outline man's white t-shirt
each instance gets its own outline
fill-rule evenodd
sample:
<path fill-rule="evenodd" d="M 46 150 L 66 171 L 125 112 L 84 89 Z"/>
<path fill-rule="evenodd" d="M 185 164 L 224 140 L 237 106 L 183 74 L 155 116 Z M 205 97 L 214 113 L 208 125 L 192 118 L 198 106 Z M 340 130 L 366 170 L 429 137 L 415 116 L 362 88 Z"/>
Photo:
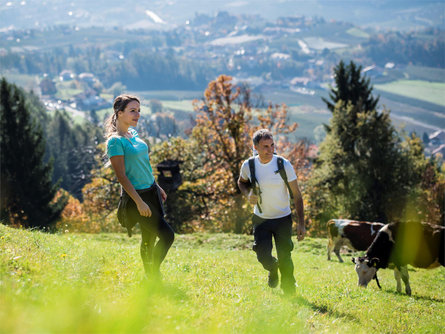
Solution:
<path fill-rule="evenodd" d="M 257 204 L 254 208 L 254 214 L 265 219 L 272 219 L 284 217 L 291 213 L 288 190 L 284 181 L 278 172 L 277 157 L 275 154 L 271 161 L 266 164 L 261 163 L 258 156 L 255 157 L 255 173 L 261 192 L 261 198 L 260 205 L 263 213 L 260 213 Z M 287 159 L 283 158 L 284 162 L 284 168 L 289 182 L 293 181 L 297 179 L 295 172 L 292 165 Z M 250 171 L 248 161 L 247 159 L 241 167 L 241 177 L 246 180 L 250 179 Z"/>

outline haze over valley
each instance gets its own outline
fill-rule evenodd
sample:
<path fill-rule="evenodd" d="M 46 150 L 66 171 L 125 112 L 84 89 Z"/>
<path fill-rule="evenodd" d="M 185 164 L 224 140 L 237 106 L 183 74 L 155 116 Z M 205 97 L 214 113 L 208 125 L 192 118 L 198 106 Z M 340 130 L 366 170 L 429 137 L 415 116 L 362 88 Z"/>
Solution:
<path fill-rule="evenodd" d="M 183 128 L 188 126 L 186 120 L 193 109 L 191 101 L 201 97 L 207 84 L 221 74 L 231 75 L 235 82 L 247 84 L 262 101 L 289 104 L 291 118 L 301 124 L 295 135 L 316 142 L 321 125 L 329 121 L 330 115 L 321 99 L 327 96 L 332 80 L 332 69 L 341 60 L 358 62 L 374 86 L 374 93 L 381 96 L 380 105 L 390 109 L 393 120 L 398 127 L 428 136 L 445 128 L 444 5 L 443 1 L 329 1 L 325 0 L 289 1 L 210 1 L 205 4 L 195 1 L 156 1 L 145 4 L 135 1 L 40 1 L 0 2 L 0 74 L 24 87 L 41 95 L 49 109 L 65 108 L 78 118 L 88 118 L 88 112 L 94 109 L 101 117 L 107 113 L 113 95 L 121 89 L 139 93 L 147 101 L 160 100 L 163 112 L 173 113 L 184 120 Z"/>

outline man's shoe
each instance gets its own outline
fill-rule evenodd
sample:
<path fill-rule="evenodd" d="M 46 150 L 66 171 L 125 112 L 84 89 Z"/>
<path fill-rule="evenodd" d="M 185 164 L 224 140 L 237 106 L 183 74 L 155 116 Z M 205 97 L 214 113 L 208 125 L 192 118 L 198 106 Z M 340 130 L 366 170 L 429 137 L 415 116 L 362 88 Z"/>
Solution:
<path fill-rule="evenodd" d="M 276 268 L 269 272 L 268 279 L 268 286 L 272 288 L 276 288 L 278 286 L 279 280 L 278 273 L 278 269 L 276 266 Z"/>

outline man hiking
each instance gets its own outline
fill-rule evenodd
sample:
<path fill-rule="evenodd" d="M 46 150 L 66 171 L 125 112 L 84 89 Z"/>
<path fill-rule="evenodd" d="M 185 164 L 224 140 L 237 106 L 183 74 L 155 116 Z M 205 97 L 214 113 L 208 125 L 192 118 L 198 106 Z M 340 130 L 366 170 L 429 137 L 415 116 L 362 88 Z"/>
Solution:
<path fill-rule="evenodd" d="M 291 238 L 292 232 L 292 221 L 289 196 L 292 198 L 298 215 L 297 236 L 299 241 L 304 240 L 305 232 L 303 203 L 295 172 L 291 163 L 287 160 L 274 154 L 274 142 L 272 133 L 266 129 L 262 129 L 255 132 L 253 136 L 253 145 L 258 154 L 243 163 L 238 181 L 238 185 L 242 193 L 247 196 L 250 203 L 255 205 L 252 219 L 253 225 L 254 242 L 253 249 L 256 253 L 258 260 L 269 273 L 268 284 L 271 288 L 276 288 L 279 282 L 278 268 L 281 274 L 281 288 L 286 295 L 291 295 L 295 293 L 295 279 L 293 273 L 293 263 L 291 257 L 293 246 Z M 275 240 L 278 260 L 272 256 L 272 235 Z"/>

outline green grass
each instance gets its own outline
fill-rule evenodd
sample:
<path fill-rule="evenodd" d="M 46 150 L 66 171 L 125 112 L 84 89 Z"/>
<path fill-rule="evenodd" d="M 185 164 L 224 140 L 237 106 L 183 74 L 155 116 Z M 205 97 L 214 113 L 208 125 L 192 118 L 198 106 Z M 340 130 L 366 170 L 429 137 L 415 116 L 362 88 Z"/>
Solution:
<path fill-rule="evenodd" d="M 445 83 L 423 81 L 419 80 L 399 80 L 397 81 L 380 85 L 373 86 L 378 90 L 379 90 L 399 95 L 410 98 L 412 98 L 436 104 L 441 106 L 445 106 Z"/>
<path fill-rule="evenodd" d="M 289 108 L 289 120 L 293 122 L 297 122 L 298 126 L 294 134 L 297 138 L 306 138 L 312 141 L 315 141 L 314 129 L 321 124 L 329 124 L 329 120 L 331 117 L 331 113 L 324 110 L 319 109 L 306 106 L 295 106 Z"/>
<path fill-rule="evenodd" d="M 405 73 L 408 78 L 412 80 L 420 80 L 441 82 L 445 82 L 445 69 L 439 68 L 427 67 L 411 65 L 408 65 L 405 70 Z"/>
<path fill-rule="evenodd" d="M 353 36 L 361 38 L 369 38 L 370 35 L 364 31 L 358 28 L 354 27 L 347 30 L 347 33 Z"/>
<path fill-rule="evenodd" d="M 13 229 L 0 225 L 0 333 L 262 333 L 370 333 L 437 333 L 443 330 L 445 323 L 445 269 L 428 270 L 410 269 L 413 297 L 395 293 L 393 274 L 389 269 L 380 272 L 381 291 L 372 283 L 368 289 L 358 288 L 356 275 L 347 255 L 343 264 L 326 260 L 325 240 L 309 238 L 300 243 L 295 242 L 293 254 L 298 293 L 292 298 L 284 298 L 279 289 L 269 289 L 266 284 L 266 275 L 251 249 L 252 236 L 227 234 L 202 234 L 178 235 L 162 267 L 164 279 L 162 286 L 142 280 L 143 275 L 139 255 L 139 235 L 129 238 L 124 234 L 47 234 Z"/>
<path fill-rule="evenodd" d="M 54 96 L 58 99 L 64 100 L 66 101 L 72 98 L 76 95 L 83 92 L 83 89 L 77 88 L 71 88 L 72 82 L 57 82 L 57 92 Z"/>
<path fill-rule="evenodd" d="M 134 92 L 134 94 L 141 97 L 142 99 L 147 100 L 155 99 L 162 100 L 172 100 L 176 101 L 189 100 L 198 99 L 202 98 L 205 88 L 205 86 L 202 91 L 197 91 L 175 90 L 170 90 L 148 91 L 138 91 Z M 144 101 L 147 102 L 149 101 Z"/>
<path fill-rule="evenodd" d="M 184 111 L 190 113 L 194 112 L 193 104 L 193 100 L 184 100 L 178 101 L 166 100 L 162 100 L 162 105 L 164 109 L 177 110 Z"/>
<path fill-rule="evenodd" d="M 391 110 L 391 114 L 393 116 L 393 121 L 397 120 L 396 115 L 404 117 L 407 124 L 416 127 L 422 128 L 419 124 L 419 122 L 424 124 L 431 129 L 434 128 L 445 128 L 445 114 L 442 107 L 428 103 L 428 102 L 402 97 L 399 95 L 378 91 L 378 93 L 381 97 L 379 101 L 380 104 Z"/>

